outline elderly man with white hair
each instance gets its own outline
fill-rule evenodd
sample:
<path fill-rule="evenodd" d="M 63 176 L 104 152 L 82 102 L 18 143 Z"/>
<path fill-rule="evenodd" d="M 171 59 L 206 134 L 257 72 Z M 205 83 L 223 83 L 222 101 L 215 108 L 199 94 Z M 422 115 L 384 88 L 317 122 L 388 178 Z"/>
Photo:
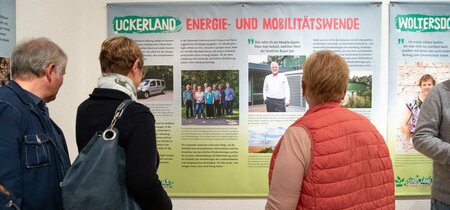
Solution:
<path fill-rule="evenodd" d="M 277 62 L 271 62 L 271 68 L 272 74 L 266 76 L 264 81 L 263 92 L 263 96 L 266 106 L 267 112 L 286 112 L 286 107 L 289 106 L 290 96 L 290 92 L 289 85 L 287 79 L 285 75 L 279 72 L 279 66 Z"/>

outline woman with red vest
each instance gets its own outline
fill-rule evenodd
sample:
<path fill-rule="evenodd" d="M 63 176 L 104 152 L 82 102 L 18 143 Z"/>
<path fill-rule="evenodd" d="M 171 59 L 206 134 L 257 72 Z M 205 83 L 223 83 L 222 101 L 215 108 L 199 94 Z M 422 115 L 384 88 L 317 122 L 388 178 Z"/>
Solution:
<path fill-rule="evenodd" d="M 392 164 L 386 143 L 373 124 L 365 117 L 339 105 L 344 98 L 349 77 L 349 69 L 345 59 L 330 51 L 318 51 L 309 56 L 304 66 L 302 82 L 302 94 L 306 99 L 310 108 L 305 115 L 292 124 L 280 140 L 274 151 L 270 165 L 269 178 L 269 193 L 266 206 L 266 210 L 324 209 L 328 210 L 337 209 L 359 209 L 363 210 L 374 209 L 395 209 L 394 178 Z"/>

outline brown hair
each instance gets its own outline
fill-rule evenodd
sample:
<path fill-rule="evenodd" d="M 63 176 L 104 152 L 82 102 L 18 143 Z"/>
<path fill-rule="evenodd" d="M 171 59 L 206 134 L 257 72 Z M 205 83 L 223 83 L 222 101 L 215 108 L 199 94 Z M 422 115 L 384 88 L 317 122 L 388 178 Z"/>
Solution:
<path fill-rule="evenodd" d="M 311 54 L 304 64 L 303 77 L 302 79 L 311 95 L 318 103 L 322 103 L 331 101 L 340 102 L 343 98 L 345 94 L 349 77 L 349 69 L 345 60 L 337 54 L 328 50 L 323 50 Z"/>
<path fill-rule="evenodd" d="M 436 82 L 434 78 L 430 74 L 426 74 L 422 76 L 419 81 L 419 86 L 421 86 L 422 82 L 429 81 L 427 80 L 432 80 L 433 86 L 434 86 Z"/>
<path fill-rule="evenodd" d="M 143 55 L 139 47 L 136 42 L 129 38 L 123 36 L 120 36 L 107 39 L 102 43 L 101 50 L 99 57 L 102 73 L 118 73 L 123 75 L 127 75 L 136 60 L 139 59 L 139 69 L 142 70 L 143 64 Z"/>

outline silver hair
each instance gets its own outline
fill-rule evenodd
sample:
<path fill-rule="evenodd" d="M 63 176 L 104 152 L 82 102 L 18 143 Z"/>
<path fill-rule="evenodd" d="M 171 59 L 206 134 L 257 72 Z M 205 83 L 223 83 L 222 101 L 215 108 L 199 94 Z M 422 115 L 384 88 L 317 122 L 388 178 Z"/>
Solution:
<path fill-rule="evenodd" d="M 280 64 L 276 63 L 278 62 L 272 61 L 270 65 L 271 67 L 274 63 L 275 64 L 278 66 Z"/>
<path fill-rule="evenodd" d="M 54 64 L 56 67 L 56 72 L 59 73 L 62 69 L 66 67 L 67 61 L 67 56 L 65 52 L 56 44 L 49 39 L 44 37 L 26 40 L 20 43 L 14 50 L 12 57 L 12 62 L 11 66 L 13 78 L 19 77 L 23 78 L 42 77 L 44 73 L 44 69 L 50 64 Z"/>

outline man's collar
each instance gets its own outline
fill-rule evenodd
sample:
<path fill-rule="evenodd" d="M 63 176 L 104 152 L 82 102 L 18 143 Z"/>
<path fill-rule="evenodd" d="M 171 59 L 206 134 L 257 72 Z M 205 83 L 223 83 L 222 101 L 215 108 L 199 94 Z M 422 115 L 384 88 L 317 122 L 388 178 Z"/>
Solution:
<path fill-rule="evenodd" d="M 41 99 L 32 93 L 28 91 L 25 90 L 27 94 L 30 98 L 34 104 L 36 104 L 39 108 L 44 109 L 45 109 L 46 103 Z"/>
<path fill-rule="evenodd" d="M 13 80 L 8 83 L 10 84 L 6 85 L 13 90 L 18 96 L 22 101 L 23 103 L 28 104 L 34 104 L 41 108 L 41 107 L 45 107 L 45 102 L 37 96 L 27 90 L 23 89 L 16 81 Z"/>

